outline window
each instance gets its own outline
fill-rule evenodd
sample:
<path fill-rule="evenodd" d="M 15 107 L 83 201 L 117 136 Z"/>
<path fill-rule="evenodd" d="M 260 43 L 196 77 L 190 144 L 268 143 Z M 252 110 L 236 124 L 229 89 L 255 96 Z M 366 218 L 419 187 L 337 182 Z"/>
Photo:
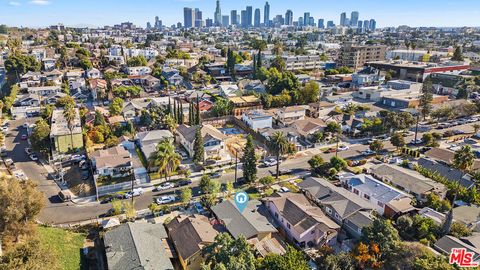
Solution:
<path fill-rule="evenodd" d="M 335 214 L 335 218 L 340 219 L 340 217 L 336 212 Z"/>
<path fill-rule="evenodd" d="M 315 233 L 315 229 L 312 229 L 311 232 L 311 234 L 314 234 Z"/>
<path fill-rule="evenodd" d="M 275 218 L 278 219 L 278 213 L 275 213 Z"/>
<path fill-rule="evenodd" d="M 327 213 L 332 214 L 332 210 L 328 207 L 326 207 L 326 209 Z"/>
<path fill-rule="evenodd" d="M 287 223 L 287 228 L 290 229 L 291 229 L 291 227 L 289 223 Z"/>
<path fill-rule="evenodd" d="M 370 200 L 370 196 L 366 194 L 364 194 L 364 198 L 368 200 Z"/>

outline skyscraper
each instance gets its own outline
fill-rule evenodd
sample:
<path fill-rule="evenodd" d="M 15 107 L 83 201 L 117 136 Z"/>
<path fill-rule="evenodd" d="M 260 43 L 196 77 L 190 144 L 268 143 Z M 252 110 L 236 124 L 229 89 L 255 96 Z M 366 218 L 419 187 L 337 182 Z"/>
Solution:
<path fill-rule="evenodd" d="M 192 8 L 188 8 L 186 6 L 184 9 L 184 26 L 185 28 L 189 28 L 193 27 L 193 24 L 195 20 L 195 14 Z"/>
<path fill-rule="evenodd" d="M 236 25 L 238 24 L 237 17 L 237 10 L 232 10 L 230 16 L 231 21 L 231 25 Z"/>
<path fill-rule="evenodd" d="M 213 25 L 213 20 L 209 18 L 207 18 L 205 22 L 206 27 L 212 27 Z"/>
<path fill-rule="evenodd" d="M 264 25 L 265 27 L 269 27 L 270 25 L 269 26 L 270 20 L 270 6 L 268 2 L 268 0 L 265 4 L 264 9 Z"/>
<path fill-rule="evenodd" d="M 369 22 L 369 28 L 371 31 L 375 31 L 376 29 L 376 21 L 373 19 L 372 18 Z"/>
<path fill-rule="evenodd" d="M 285 25 L 293 25 L 293 12 L 291 10 L 287 10 L 285 16 Z"/>
<path fill-rule="evenodd" d="M 370 24 L 369 20 L 364 20 L 363 22 L 363 26 L 365 30 L 369 30 L 369 22 Z"/>
<path fill-rule="evenodd" d="M 222 26 L 227 27 L 229 26 L 229 19 L 230 19 L 228 15 L 222 15 Z"/>
<path fill-rule="evenodd" d="M 303 17 L 299 17 L 298 20 L 298 26 L 304 26 L 304 18 Z"/>
<path fill-rule="evenodd" d="M 247 18 L 247 12 L 246 10 L 242 10 L 241 13 L 241 25 L 243 28 L 247 28 L 248 27 Z"/>
<path fill-rule="evenodd" d="M 258 8 L 255 9 L 254 18 L 254 27 L 260 27 L 261 20 L 260 9 Z"/>
<path fill-rule="evenodd" d="M 342 14 L 341 12 L 340 19 L 340 26 L 345 26 L 346 20 L 347 19 L 346 14 L 344 11 Z"/>
<path fill-rule="evenodd" d="M 253 10 L 252 6 L 248 6 L 246 7 L 247 17 L 247 27 L 251 27 L 252 26 L 253 16 Z"/>
<path fill-rule="evenodd" d="M 303 24 L 304 26 L 308 26 L 310 24 L 309 20 L 310 18 L 310 14 L 309 12 L 305 12 L 304 14 L 303 21 L 304 19 Z"/>
<path fill-rule="evenodd" d="M 219 26 L 221 23 L 222 18 L 220 5 L 220 1 L 218 0 L 216 2 L 216 7 L 214 17 L 214 24 L 217 26 Z"/>
<path fill-rule="evenodd" d="M 156 15 L 155 20 L 154 28 L 159 29 L 163 28 L 162 27 L 162 20 L 159 20 L 159 17 L 157 16 Z"/>
<path fill-rule="evenodd" d="M 318 22 L 318 28 L 323 29 L 325 28 L 324 21 L 324 19 L 319 19 Z"/>
<path fill-rule="evenodd" d="M 151 24 L 152 23 L 148 22 L 147 23 L 146 29 L 149 30 L 152 28 Z"/>
<path fill-rule="evenodd" d="M 335 27 L 335 25 L 333 21 L 327 21 L 327 28 L 329 29 Z"/>
<path fill-rule="evenodd" d="M 351 12 L 350 26 L 351 25 L 353 27 L 357 27 L 359 18 L 359 13 L 358 11 L 355 11 Z"/>
<path fill-rule="evenodd" d="M 203 18 L 202 11 L 201 11 L 197 8 L 195 8 L 195 20 L 203 20 Z"/>

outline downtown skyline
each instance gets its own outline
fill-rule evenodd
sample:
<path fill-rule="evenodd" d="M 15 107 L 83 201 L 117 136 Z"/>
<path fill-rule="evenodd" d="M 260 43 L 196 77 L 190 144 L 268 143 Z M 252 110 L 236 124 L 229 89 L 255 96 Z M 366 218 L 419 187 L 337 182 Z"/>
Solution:
<path fill-rule="evenodd" d="M 145 0 L 138 0 L 134 2 L 109 0 L 101 1 L 86 0 L 78 2 L 63 0 L 55 0 L 13 1 L 1 0 L 0 5 L 0 22 L 12 26 L 37 27 L 43 27 L 54 24 L 62 23 L 68 26 L 98 26 L 111 25 L 126 21 L 129 21 L 140 27 L 145 27 L 148 21 L 152 21 L 155 16 L 159 16 L 164 25 L 169 26 L 183 21 L 183 8 L 188 7 L 199 8 L 203 13 L 203 19 L 214 19 L 216 0 L 164 0 L 157 2 Z M 379 27 L 404 25 L 415 26 L 437 26 L 442 27 L 479 26 L 475 19 L 480 13 L 480 2 L 466 0 L 453 1 L 434 1 L 428 0 L 421 2 L 409 0 L 399 3 L 386 3 L 376 0 L 365 2 L 347 0 L 340 4 L 320 0 L 318 5 L 312 5 L 312 1 L 306 0 L 297 0 L 293 6 L 290 1 L 270 0 L 270 19 L 279 14 L 284 16 L 287 9 L 292 9 L 294 21 L 308 11 L 314 19 L 322 19 L 339 24 L 340 14 L 344 12 L 359 11 L 362 18 L 376 18 Z M 260 8 L 263 23 L 265 1 L 254 1 L 250 0 L 240 1 L 224 0 L 220 2 L 222 15 L 230 15 L 230 11 L 235 9 L 239 12 L 247 6 L 252 6 L 254 10 Z M 76 12 L 69 12 L 72 8 Z M 111 13 L 105 12 L 112 9 Z"/>

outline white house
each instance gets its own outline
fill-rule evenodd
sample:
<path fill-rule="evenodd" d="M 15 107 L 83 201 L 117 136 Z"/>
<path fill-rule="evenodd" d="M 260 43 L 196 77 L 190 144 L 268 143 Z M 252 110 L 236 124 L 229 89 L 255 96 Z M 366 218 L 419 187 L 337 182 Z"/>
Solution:
<path fill-rule="evenodd" d="M 287 107 L 281 108 L 275 111 L 275 117 L 279 124 L 284 125 L 282 126 L 287 126 L 291 124 L 295 121 L 297 120 L 301 120 L 305 118 L 307 106 L 291 106 Z"/>
<path fill-rule="evenodd" d="M 86 74 L 87 78 L 92 79 L 97 79 L 101 78 L 101 73 L 98 69 L 94 68 L 93 68 L 86 70 Z"/>
<path fill-rule="evenodd" d="M 56 93 L 62 92 L 61 86 L 44 86 L 40 87 L 28 87 L 28 93 L 31 94 L 42 96 L 47 96 L 51 94 Z"/>
<path fill-rule="evenodd" d="M 130 175 L 133 173 L 133 164 L 131 155 L 124 147 L 120 146 L 95 151 L 90 154 L 90 158 L 92 162 L 92 165 L 95 170 L 95 179 L 99 176 L 122 177 Z"/>
<path fill-rule="evenodd" d="M 150 67 L 144 66 L 141 66 L 137 67 L 128 67 L 127 71 L 128 75 L 138 76 L 147 75 L 151 74 L 152 70 Z"/>
<path fill-rule="evenodd" d="M 221 158 L 226 156 L 225 143 L 227 136 L 222 133 L 217 129 L 210 125 L 203 125 L 201 128 L 201 135 L 203 139 L 205 155 L 205 159 L 214 158 Z M 195 135 L 198 126 L 194 126 L 180 125 L 177 129 L 177 135 L 176 139 L 187 151 L 190 157 L 193 157 L 194 153 L 194 149 Z"/>
<path fill-rule="evenodd" d="M 268 128 L 272 128 L 272 116 L 268 115 L 261 111 L 247 111 L 249 112 L 245 112 L 242 116 L 242 121 L 252 129 L 252 130 L 257 131 L 261 129 Z"/>

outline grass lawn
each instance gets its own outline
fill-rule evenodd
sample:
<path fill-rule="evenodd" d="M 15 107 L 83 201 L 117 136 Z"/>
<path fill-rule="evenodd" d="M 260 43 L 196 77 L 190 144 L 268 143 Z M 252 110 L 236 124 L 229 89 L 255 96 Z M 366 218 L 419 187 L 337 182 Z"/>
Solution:
<path fill-rule="evenodd" d="M 141 150 L 138 146 L 135 146 L 135 148 L 137 155 L 139 158 L 142 164 L 145 168 L 148 168 L 148 163 L 143 154 Z"/>
<path fill-rule="evenodd" d="M 300 191 L 298 187 L 295 185 L 289 182 L 282 182 L 284 183 L 280 183 L 280 186 L 288 188 L 290 191 L 296 193 Z"/>
<path fill-rule="evenodd" d="M 86 263 L 82 263 L 83 258 L 81 256 L 81 249 L 83 246 L 86 235 L 58 228 L 39 226 L 38 229 L 38 233 L 42 245 L 48 250 L 54 254 L 54 256 L 58 258 L 60 269 L 86 269 Z"/>

